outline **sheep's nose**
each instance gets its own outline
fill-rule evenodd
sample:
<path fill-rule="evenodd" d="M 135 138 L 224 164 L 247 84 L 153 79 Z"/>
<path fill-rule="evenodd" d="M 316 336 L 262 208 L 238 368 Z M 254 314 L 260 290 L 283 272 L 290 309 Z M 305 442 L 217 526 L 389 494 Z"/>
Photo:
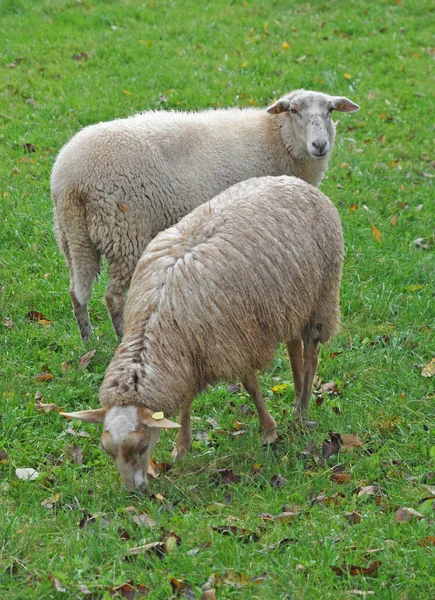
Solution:
<path fill-rule="evenodd" d="M 326 141 L 324 142 L 312 142 L 313 147 L 315 148 L 319 155 L 323 155 L 326 145 Z"/>

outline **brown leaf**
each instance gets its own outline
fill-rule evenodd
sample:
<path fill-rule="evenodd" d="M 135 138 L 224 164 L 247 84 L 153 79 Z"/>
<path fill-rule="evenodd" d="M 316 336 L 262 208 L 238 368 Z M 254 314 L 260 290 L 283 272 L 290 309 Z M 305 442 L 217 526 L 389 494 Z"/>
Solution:
<path fill-rule="evenodd" d="M 32 153 L 36 152 L 36 150 L 35 146 L 31 143 L 25 143 L 23 146 L 23 147 L 28 153 Z"/>
<path fill-rule="evenodd" d="M 212 588 L 203 592 L 203 593 L 201 596 L 200 600 L 215 600 L 216 598 L 215 590 L 216 589 Z"/>
<path fill-rule="evenodd" d="M 133 522 L 138 525 L 147 527 L 152 528 L 156 526 L 156 522 L 147 514 L 145 513 L 141 513 L 133 516 Z"/>
<path fill-rule="evenodd" d="M 241 431 L 243 429 L 243 425 L 240 421 L 236 420 L 233 422 L 233 426 L 237 431 Z"/>
<path fill-rule="evenodd" d="M 214 472 L 218 473 L 221 477 L 222 481 L 222 483 L 226 484 L 233 483 L 240 483 L 241 479 L 240 476 L 235 474 L 232 470 L 228 469 L 216 469 Z"/>
<path fill-rule="evenodd" d="M 212 526 L 211 529 L 223 535 L 227 535 L 236 537 L 238 541 L 245 543 L 252 541 L 257 542 L 260 540 L 259 534 L 245 529 L 234 526 L 227 525 L 225 526 Z"/>
<path fill-rule="evenodd" d="M 435 546 L 435 536 L 428 536 L 422 539 L 418 542 L 420 546 L 424 547 L 431 546 Z"/>
<path fill-rule="evenodd" d="M 288 480 L 284 478 L 279 474 L 275 474 L 270 480 L 270 484 L 274 487 L 278 488 L 279 489 L 283 487 L 287 482 Z"/>
<path fill-rule="evenodd" d="M 247 575 L 243 573 L 238 572 L 231 570 L 227 570 L 222 576 L 223 582 L 230 586 L 238 588 L 242 588 L 248 585 L 250 581 Z"/>
<path fill-rule="evenodd" d="M 55 376 L 48 372 L 43 372 L 39 373 L 33 377 L 34 380 L 38 382 L 45 382 L 53 379 L 54 377 Z"/>
<path fill-rule="evenodd" d="M 39 324 L 46 325 L 51 325 L 52 321 L 51 320 L 46 318 L 43 314 L 37 311 L 31 311 L 26 314 L 26 318 L 31 322 L 35 322 Z"/>
<path fill-rule="evenodd" d="M 346 574 L 350 574 L 351 576 L 364 575 L 371 575 L 376 572 L 379 567 L 382 563 L 379 561 L 374 561 L 369 564 L 367 568 L 350 564 L 344 563 L 340 566 L 331 566 L 332 569 L 337 575 L 342 576 Z"/>
<path fill-rule="evenodd" d="M 389 222 L 391 227 L 397 227 L 398 225 L 398 220 L 397 215 L 393 215 L 390 219 L 390 221 Z"/>
<path fill-rule="evenodd" d="M 48 413 L 49 412 L 56 411 L 58 407 L 57 408 L 57 404 L 51 403 L 46 404 L 39 401 L 34 403 L 34 409 L 40 412 Z"/>
<path fill-rule="evenodd" d="M 324 394 L 333 395 L 338 393 L 338 387 L 336 383 L 334 382 L 329 382 L 321 385 L 314 393 L 320 395 Z"/>
<path fill-rule="evenodd" d="M 362 447 L 363 443 L 361 439 L 355 434 L 342 434 L 341 437 L 342 442 L 341 451 L 346 452 L 352 451 L 355 448 Z"/>
<path fill-rule="evenodd" d="M 44 508 L 49 509 L 53 508 L 55 504 L 59 501 L 60 497 L 60 494 L 56 494 L 50 497 L 49 497 L 42 501 L 41 506 Z"/>
<path fill-rule="evenodd" d="M 235 394 L 237 394 L 241 392 L 241 386 L 238 384 L 230 383 L 227 387 L 227 392 L 232 395 Z"/>
<path fill-rule="evenodd" d="M 13 329 L 15 325 L 14 324 L 12 318 L 13 317 L 9 317 L 5 319 L 3 323 L 4 326 L 9 329 Z"/>
<path fill-rule="evenodd" d="M 72 444 L 74 445 L 72 445 L 68 447 L 68 451 L 72 459 L 73 463 L 78 464 L 83 464 L 84 458 L 83 452 L 81 448 L 77 445 Z"/>
<path fill-rule="evenodd" d="M 91 437 L 89 433 L 86 431 L 77 431 L 71 428 L 68 429 L 64 432 L 71 435 L 72 435 L 76 437 L 88 438 Z"/>
<path fill-rule="evenodd" d="M 354 512 L 348 513 L 345 515 L 348 521 L 351 525 L 357 524 L 361 522 L 361 514 L 356 511 L 352 511 Z"/>
<path fill-rule="evenodd" d="M 84 511 L 84 514 L 80 521 L 79 520 L 78 527 L 81 529 L 95 523 L 96 519 L 96 516 L 94 516 L 88 511 Z"/>
<path fill-rule="evenodd" d="M 375 241 L 379 243 L 382 241 L 382 233 L 376 226 L 372 225 L 372 235 Z"/>
<path fill-rule="evenodd" d="M 422 376 L 427 378 L 432 377 L 435 375 L 435 357 L 431 359 L 431 360 L 423 369 L 421 373 Z"/>
<path fill-rule="evenodd" d="M 372 495 L 376 496 L 379 492 L 379 486 L 377 485 L 370 485 L 368 486 L 363 486 L 358 489 L 357 496 L 360 497 L 364 495 Z"/>
<path fill-rule="evenodd" d="M 140 584 L 134 586 L 130 581 L 128 583 L 118 586 L 110 590 L 109 594 L 113 597 L 119 597 L 124 598 L 127 600 L 137 600 L 141 597 L 148 595 L 151 591 L 144 585 Z"/>
<path fill-rule="evenodd" d="M 172 553 L 176 547 L 181 545 L 182 541 L 180 536 L 173 532 L 171 532 L 165 542 L 165 551 L 168 555 Z"/>
<path fill-rule="evenodd" d="M 420 520 L 424 518 L 422 514 L 415 510 L 411 508 L 405 507 L 399 507 L 394 514 L 394 518 L 396 522 L 400 523 L 409 522 L 417 519 Z"/>
<path fill-rule="evenodd" d="M 159 541 L 150 543 L 140 546 L 132 548 L 128 551 L 132 555 L 155 554 L 161 559 L 163 559 L 165 552 L 165 542 Z"/>
<path fill-rule="evenodd" d="M 158 462 L 154 460 L 156 459 L 151 458 L 150 461 L 148 469 L 148 475 L 156 479 L 159 477 L 162 472 L 166 472 L 172 468 L 172 464 L 163 462 Z"/>
<path fill-rule="evenodd" d="M 80 364 L 82 368 L 86 368 L 88 365 L 91 359 L 95 354 L 96 353 L 96 349 L 94 349 L 83 355 L 80 359 Z"/>
<path fill-rule="evenodd" d="M 342 484 L 346 483 L 352 478 L 350 473 L 345 471 L 343 466 L 339 465 L 337 465 L 337 466 L 333 468 L 333 471 L 330 477 L 330 480 L 336 483 Z"/>
<path fill-rule="evenodd" d="M 85 60 L 83 61 L 88 61 L 89 57 L 89 55 L 88 54 L 84 52 L 79 52 L 81 53 L 75 53 L 72 57 L 73 60 L 80 61 Z"/>
<path fill-rule="evenodd" d="M 195 600 L 196 596 L 192 587 L 188 583 L 181 579 L 171 578 L 170 581 L 171 587 L 176 597 L 180 597 L 187 598 L 191 600 Z"/>
<path fill-rule="evenodd" d="M 8 462 L 8 458 L 6 450 L 2 449 L 0 451 L 0 463 L 5 464 L 9 463 Z"/>
<path fill-rule="evenodd" d="M 333 455 L 339 453 L 342 443 L 342 439 L 339 433 L 335 433 L 331 431 L 329 431 L 330 440 L 326 440 L 322 445 L 322 455 L 323 459 L 327 460 L 329 458 Z"/>

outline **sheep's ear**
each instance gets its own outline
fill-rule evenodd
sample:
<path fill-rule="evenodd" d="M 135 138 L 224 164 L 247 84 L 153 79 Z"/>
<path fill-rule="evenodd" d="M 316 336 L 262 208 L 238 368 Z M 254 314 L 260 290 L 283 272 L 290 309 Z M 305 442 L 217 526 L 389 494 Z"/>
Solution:
<path fill-rule="evenodd" d="M 153 413 L 150 411 L 146 410 L 142 416 L 142 420 L 144 424 L 150 427 L 155 428 L 177 428 L 181 427 L 181 425 L 166 418 L 165 419 L 163 412 L 157 412 Z"/>
<path fill-rule="evenodd" d="M 284 99 L 280 99 L 269 107 L 267 110 L 268 113 L 273 114 L 280 114 L 280 113 L 288 111 L 290 108 L 290 103 L 288 100 Z"/>
<path fill-rule="evenodd" d="M 65 412 L 60 412 L 59 414 L 65 417 L 79 420 L 90 423 L 103 423 L 107 412 L 107 408 L 100 408 L 98 409 L 67 413 Z"/>
<path fill-rule="evenodd" d="M 360 109 L 359 105 L 354 103 L 346 97 L 333 97 L 333 109 L 342 112 L 354 112 Z"/>

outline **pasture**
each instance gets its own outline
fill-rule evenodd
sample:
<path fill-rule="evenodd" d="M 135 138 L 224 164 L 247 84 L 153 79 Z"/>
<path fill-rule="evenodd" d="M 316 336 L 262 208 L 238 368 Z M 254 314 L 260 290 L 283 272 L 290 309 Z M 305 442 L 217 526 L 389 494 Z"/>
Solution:
<path fill-rule="evenodd" d="M 115 0 L 4 0 L 0 1 L 0 597 L 14 599 L 204 598 L 265 600 L 373 598 L 399 600 L 433 597 L 435 586 L 435 201 L 434 189 L 435 9 L 429 0 L 330 1 L 294 2 L 275 1 Z M 164 431 L 155 452 L 154 474 L 146 495 L 126 493 L 111 459 L 99 449 L 99 427 L 65 420 L 56 411 L 97 408 L 100 382 L 118 344 L 103 299 L 108 273 L 103 269 L 89 306 L 95 334 L 83 346 L 70 304 L 68 270 L 53 236 L 49 178 L 58 150 L 83 126 L 146 110 L 194 110 L 229 106 L 265 108 L 281 95 L 299 87 L 348 97 L 362 107 L 356 114 L 336 114 L 337 136 L 322 189 L 339 209 L 344 229 L 345 259 L 341 293 L 342 329 L 332 343 L 322 349 L 310 416 L 320 425 L 302 434 L 293 428 L 293 388 L 287 353 L 281 348 L 271 369 L 261 376 L 261 387 L 279 427 L 279 442 L 263 449 L 254 406 L 245 391 L 225 383 L 207 390 L 192 404 L 194 446 L 185 461 L 171 462 L 175 432 Z M 35 469 L 35 478 L 20 479 L 15 469 Z"/>

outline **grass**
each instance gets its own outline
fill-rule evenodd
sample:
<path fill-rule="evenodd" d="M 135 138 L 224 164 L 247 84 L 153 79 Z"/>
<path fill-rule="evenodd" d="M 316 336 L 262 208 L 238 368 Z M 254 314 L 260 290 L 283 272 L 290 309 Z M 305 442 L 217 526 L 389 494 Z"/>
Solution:
<path fill-rule="evenodd" d="M 121 584 L 146 585 L 151 599 L 167 599 L 172 593 L 200 599 L 202 586 L 214 572 L 217 598 L 303 599 L 372 597 L 395 600 L 434 597 L 435 379 L 420 375 L 435 353 L 434 169 L 434 6 L 428 1 L 329 2 L 293 3 L 271 0 L 240 2 L 140 1 L 3 0 L 0 5 L 0 182 L 0 414 L 0 595 L 6 599 L 109 598 Z M 150 482 L 151 497 L 131 496 L 122 489 L 115 467 L 99 448 L 98 428 L 65 421 L 55 412 L 41 413 L 35 409 L 35 394 L 65 410 L 97 406 L 98 387 L 117 344 L 103 301 L 106 273 L 96 285 L 90 309 L 99 340 L 82 347 L 68 297 L 68 272 L 53 237 L 49 177 L 57 152 L 74 133 L 89 123 L 125 116 L 146 108 L 194 110 L 220 106 L 265 106 L 281 94 L 298 87 L 346 95 L 362 106 L 359 114 L 340 116 L 336 144 L 322 189 L 339 208 L 344 226 L 346 253 L 342 290 L 342 330 L 329 347 L 322 349 L 319 377 L 338 384 L 339 394 L 312 404 L 311 415 L 321 425 L 305 435 L 296 435 L 291 426 L 292 385 L 286 353 L 279 351 L 273 369 L 262 376 L 262 387 L 280 427 L 281 440 L 274 449 L 263 449 L 251 403 L 245 393 L 230 394 L 225 384 L 206 391 L 194 404 L 195 431 L 204 432 L 188 458 Z M 311 440 L 319 448 L 330 432 L 358 434 L 364 446 L 322 461 L 304 450 Z M 154 553 L 131 558 L 129 548 L 166 539 L 172 531 L 182 540 L 161 559 Z M 167 463 L 175 438 L 167 431 L 157 447 L 155 459 Z M 280 514 L 285 504 L 297 515 L 287 522 L 262 520 L 260 513 Z M 394 517 L 399 507 L 416 509 L 424 516 L 399 524 Z M 35 481 L 19 481 L 14 469 L 32 467 L 41 474 Z M 145 512 L 157 523 L 153 528 L 136 525 L 132 516 Z M 43 313 L 53 324 L 44 326 L 25 317 L 31 309 Z M 97 352 L 86 368 L 80 368 L 79 357 L 94 347 Z M 225 484 L 216 469 L 227 469 L 241 480 Z M 239 528 L 235 537 L 210 528 L 228 525 Z M 342 484 L 330 477 L 337 464 L 343 466 Z M 239 572 L 239 588 L 229 584 L 227 571 Z M 35 381 L 34 375 L 46 371 L 55 376 L 47 382 Z M 277 473 L 288 481 L 280 488 L 269 483 Z M 357 495 L 363 486 L 377 485 L 377 493 Z M 171 578 L 185 581 L 187 587 L 172 591 Z M 362 521 L 352 525 L 346 514 L 358 511 Z M 245 433 L 238 437 L 218 432 L 241 428 Z M 374 570 L 347 572 L 343 564 Z M 73 462 L 72 445 L 84 452 Z M 53 496 L 52 509 L 41 505 Z M 257 584 L 247 581 L 266 572 Z M 134 597 L 124 586 L 117 593 Z M 241 528 L 257 534 L 248 539 Z M 90 436 L 75 437 L 68 429 Z"/>

